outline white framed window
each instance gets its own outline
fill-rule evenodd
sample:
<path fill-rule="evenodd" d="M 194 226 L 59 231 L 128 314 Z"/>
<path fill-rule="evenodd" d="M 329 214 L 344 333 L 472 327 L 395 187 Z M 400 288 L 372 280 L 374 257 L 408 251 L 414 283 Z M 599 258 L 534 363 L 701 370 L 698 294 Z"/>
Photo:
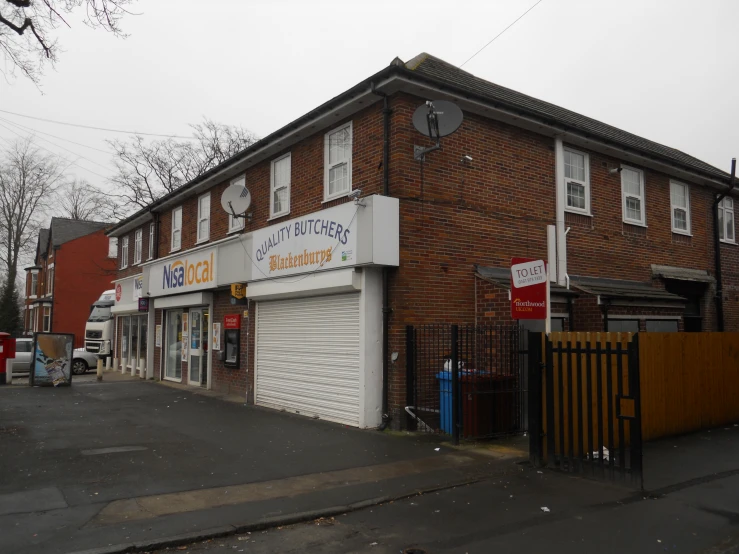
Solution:
<path fill-rule="evenodd" d="M 45 332 L 49 332 L 50 330 L 50 325 L 51 307 L 49 306 L 44 306 L 43 309 L 43 331 Z"/>
<path fill-rule="evenodd" d="M 134 265 L 142 263 L 141 262 L 143 233 L 142 229 L 138 229 L 135 231 L 134 252 L 134 259 L 133 261 Z"/>
<path fill-rule="evenodd" d="M 182 207 L 178 207 L 173 210 L 171 218 L 172 220 L 171 247 L 171 251 L 175 251 L 181 248 L 182 220 Z"/>
<path fill-rule="evenodd" d="M 291 155 L 289 153 L 271 162 L 270 192 L 270 218 L 274 218 L 280 216 L 289 214 L 290 210 L 291 159 Z"/>
<path fill-rule="evenodd" d="M 644 175 L 643 171 L 638 169 L 622 166 L 621 174 L 623 206 L 623 221 L 627 223 L 645 226 L 645 205 L 644 182 Z"/>
<path fill-rule="evenodd" d="M 210 214 L 210 192 L 198 198 L 198 209 L 197 232 L 197 242 L 206 242 L 209 238 Z"/>
<path fill-rule="evenodd" d="M 149 227 L 149 234 L 148 255 L 147 260 L 153 259 L 154 253 L 155 228 L 155 223 L 151 223 Z"/>
<path fill-rule="evenodd" d="M 238 217 L 234 218 L 230 213 L 229 215 L 229 224 L 228 233 L 236 232 L 242 230 L 244 227 L 245 217 Z M 235 185 L 245 186 L 245 178 L 243 175 L 232 180 L 230 184 Z"/>
<path fill-rule="evenodd" d="M 736 243 L 735 233 L 734 216 L 734 200 L 730 197 L 727 196 L 719 203 L 718 208 L 719 237 L 722 242 Z"/>
<path fill-rule="evenodd" d="M 324 202 L 346 195 L 351 191 L 352 157 L 352 123 L 350 122 L 325 134 L 324 180 Z"/>
<path fill-rule="evenodd" d="M 589 171 L 589 158 L 588 154 L 567 148 L 564 148 L 565 191 L 566 197 L 566 210 L 590 215 L 590 194 Z"/>
<path fill-rule="evenodd" d="M 36 272 L 32 272 L 31 275 L 31 285 L 30 296 L 31 298 L 35 298 L 37 297 L 38 287 L 38 273 Z"/>
<path fill-rule="evenodd" d="M 117 258 L 118 254 L 118 237 L 109 237 L 109 241 L 108 256 L 110 258 Z"/>
<path fill-rule="evenodd" d="M 47 296 L 49 296 L 53 295 L 54 277 L 54 268 L 53 266 L 47 270 Z"/>
<path fill-rule="evenodd" d="M 688 185 L 677 182 L 671 181 L 670 184 L 672 231 L 676 233 L 689 235 L 691 231 L 690 200 L 689 195 L 689 189 Z"/>
<path fill-rule="evenodd" d="M 123 269 L 128 267 L 128 259 L 129 237 L 127 236 L 122 238 L 121 245 L 121 261 L 120 268 Z"/>

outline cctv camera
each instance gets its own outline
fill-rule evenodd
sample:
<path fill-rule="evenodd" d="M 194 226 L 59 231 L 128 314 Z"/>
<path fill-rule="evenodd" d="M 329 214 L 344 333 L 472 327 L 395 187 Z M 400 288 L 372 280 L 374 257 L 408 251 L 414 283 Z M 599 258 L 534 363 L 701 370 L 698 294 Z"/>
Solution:
<path fill-rule="evenodd" d="M 473 161 L 473 159 L 472 157 L 468 155 L 464 155 L 462 158 L 462 161 L 471 162 Z"/>
<path fill-rule="evenodd" d="M 611 174 L 616 174 L 622 172 L 623 168 L 619 166 L 620 167 L 610 169 L 609 172 Z"/>
<path fill-rule="evenodd" d="M 360 189 L 355 189 L 348 194 L 348 197 L 352 199 L 356 199 L 360 197 L 362 190 Z"/>

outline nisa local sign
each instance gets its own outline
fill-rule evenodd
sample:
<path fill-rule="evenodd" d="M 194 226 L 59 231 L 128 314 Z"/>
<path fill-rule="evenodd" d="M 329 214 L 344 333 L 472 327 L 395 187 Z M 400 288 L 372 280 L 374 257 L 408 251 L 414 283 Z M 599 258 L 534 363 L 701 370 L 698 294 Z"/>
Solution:
<path fill-rule="evenodd" d="M 152 266 L 149 279 L 149 286 L 153 295 L 172 294 L 216 287 L 216 250 L 212 248 L 200 251 L 188 253 L 176 258 L 170 258 L 163 262 Z"/>
<path fill-rule="evenodd" d="M 357 222 L 356 211 L 361 208 L 353 203 L 348 203 L 255 231 L 252 236 L 252 280 L 268 279 L 289 275 L 356 265 L 357 237 Z"/>

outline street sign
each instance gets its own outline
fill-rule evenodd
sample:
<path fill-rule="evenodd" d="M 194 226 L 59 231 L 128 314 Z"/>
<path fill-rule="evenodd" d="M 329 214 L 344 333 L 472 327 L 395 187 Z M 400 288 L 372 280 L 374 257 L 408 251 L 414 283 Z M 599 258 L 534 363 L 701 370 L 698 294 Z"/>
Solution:
<path fill-rule="evenodd" d="M 537 260 L 525 258 L 511 258 L 511 315 L 513 319 L 530 319 L 543 320 L 547 319 L 547 276 L 546 263 L 542 260 Z"/>

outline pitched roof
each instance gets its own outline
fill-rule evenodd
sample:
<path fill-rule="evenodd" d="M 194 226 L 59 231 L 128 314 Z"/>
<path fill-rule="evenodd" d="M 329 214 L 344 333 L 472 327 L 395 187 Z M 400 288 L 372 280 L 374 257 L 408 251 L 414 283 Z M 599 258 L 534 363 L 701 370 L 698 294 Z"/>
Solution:
<path fill-rule="evenodd" d="M 685 153 L 638 136 L 588 117 L 477 77 L 447 62 L 426 53 L 422 53 L 406 63 L 406 67 L 415 73 L 495 102 L 524 113 L 559 124 L 563 124 L 579 132 L 623 146 L 641 151 L 715 176 L 724 180 L 729 177 L 727 173 Z"/>
<path fill-rule="evenodd" d="M 37 248 L 37 255 L 44 255 L 47 253 L 48 247 L 50 229 L 41 229 L 39 233 Z"/>
<path fill-rule="evenodd" d="M 53 217 L 51 222 L 50 229 L 53 246 L 58 246 L 75 239 L 95 232 L 111 225 L 109 223 Z"/>

